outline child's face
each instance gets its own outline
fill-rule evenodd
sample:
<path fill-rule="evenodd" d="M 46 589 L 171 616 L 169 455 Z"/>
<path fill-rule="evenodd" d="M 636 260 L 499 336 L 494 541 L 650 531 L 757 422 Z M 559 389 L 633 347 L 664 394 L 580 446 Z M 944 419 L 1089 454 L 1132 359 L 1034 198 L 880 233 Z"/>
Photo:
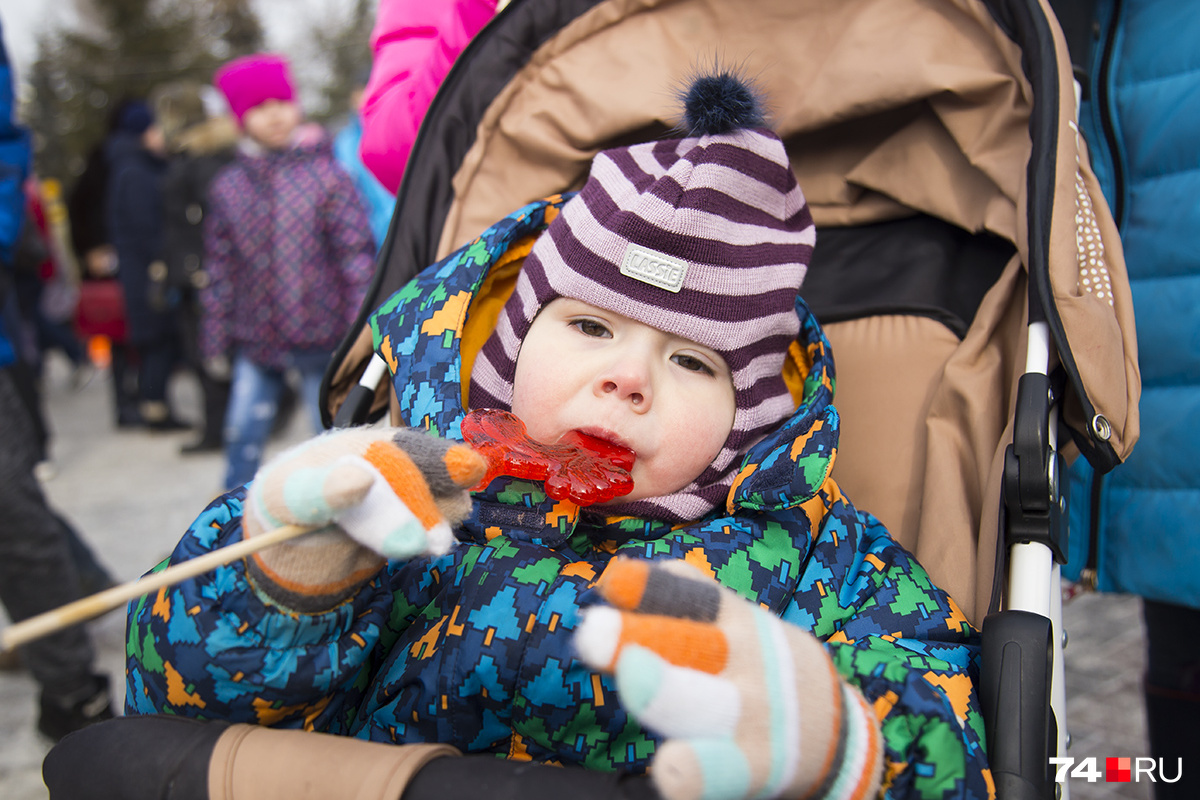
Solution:
<path fill-rule="evenodd" d="M 522 345 L 516 367 L 512 412 L 524 422 L 532 439 L 551 444 L 573 429 L 618 443 L 636 452 L 633 492 L 614 501 L 618 503 L 673 493 L 693 482 L 718 455 L 732 428 L 736 405 L 730 372 L 722 357 L 709 348 L 575 299 L 559 298 L 546 305 L 534 321 Z"/>
<path fill-rule="evenodd" d="M 289 143 L 292 134 L 301 122 L 301 112 L 299 106 L 293 102 L 274 100 L 268 100 L 247 110 L 243 115 L 242 124 L 244 131 L 261 146 L 274 150 L 284 149 Z"/>

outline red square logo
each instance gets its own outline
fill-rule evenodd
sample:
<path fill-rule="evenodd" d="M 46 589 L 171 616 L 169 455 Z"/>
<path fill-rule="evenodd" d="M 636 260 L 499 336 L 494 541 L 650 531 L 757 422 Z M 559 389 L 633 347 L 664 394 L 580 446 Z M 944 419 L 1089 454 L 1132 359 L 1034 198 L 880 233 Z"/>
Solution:
<path fill-rule="evenodd" d="M 1116 757 L 1108 757 L 1106 760 L 1106 782 L 1131 782 L 1131 758 L 1127 757 L 1120 758 Z"/>

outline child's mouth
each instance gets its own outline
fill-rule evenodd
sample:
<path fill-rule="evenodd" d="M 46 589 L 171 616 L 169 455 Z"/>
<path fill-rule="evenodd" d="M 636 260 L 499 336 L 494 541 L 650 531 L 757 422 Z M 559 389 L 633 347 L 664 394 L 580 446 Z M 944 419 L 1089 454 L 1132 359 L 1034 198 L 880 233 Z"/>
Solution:
<path fill-rule="evenodd" d="M 597 457 L 605 460 L 619 468 L 628 471 L 632 469 L 637 457 L 636 452 L 610 431 L 597 428 L 573 429 L 559 439 L 558 444 L 580 447 L 592 453 Z"/>
<path fill-rule="evenodd" d="M 591 426 L 583 428 L 574 429 L 560 438 L 559 442 L 573 442 L 578 443 L 577 437 L 586 437 L 585 441 L 589 446 L 593 442 L 599 442 L 616 449 L 628 451 L 632 457 L 636 457 L 636 452 L 630 443 L 611 430 L 599 427 Z"/>

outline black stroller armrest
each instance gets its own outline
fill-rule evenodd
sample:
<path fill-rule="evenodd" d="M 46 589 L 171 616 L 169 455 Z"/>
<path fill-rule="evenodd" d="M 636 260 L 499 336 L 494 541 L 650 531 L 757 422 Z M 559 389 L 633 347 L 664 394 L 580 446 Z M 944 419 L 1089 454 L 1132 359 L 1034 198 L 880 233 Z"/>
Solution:
<path fill-rule="evenodd" d="M 536 763 L 511 761 L 483 755 L 473 755 L 460 758 L 445 758 L 432 761 L 418 772 L 406 789 L 400 800 L 478 800 L 481 796 L 494 800 L 559 800 L 566 797 L 575 800 L 661 800 L 647 776 L 592 771 L 575 766 L 561 767 Z"/>
<path fill-rule="evenodd" d="M 989 761 L 999 800 L 1054 800 L 1055 788 L 1048 762 L 1058 737 L 1050 703 L 1051 671 L 1053 657 L 1051 620 L 1041 615 L 1019 610 L 1008 610 L 989 615 L 984 622 L 983 631 L 980 698 L 984 714 Z"/>

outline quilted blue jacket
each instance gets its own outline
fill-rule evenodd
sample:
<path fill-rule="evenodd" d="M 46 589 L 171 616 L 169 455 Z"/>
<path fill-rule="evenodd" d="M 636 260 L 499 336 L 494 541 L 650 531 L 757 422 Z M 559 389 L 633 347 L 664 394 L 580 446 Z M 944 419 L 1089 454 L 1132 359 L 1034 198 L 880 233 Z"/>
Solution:
<path fill-rule="evenodd" d="M 257 590 L 240 562 L 131 604 L 128 631 L 127 713 L 163 712 L 326 731 L 386 742 L 446 742 L 470 752 L 601 769 L 643 771 L 659 743 L 625 712 L 609 678 L 593 672 L 575 658 L 571 640 L 580 608 L 597 601 L 593 585 L 613 556 L 686 559 L 734 590 L 823 639 L 839 671 L 861 689 L 880 717 L 885 749 L 885 791 L 896 798 L 986 798 L 992 793 L 974 687 L 978 639 L 960 611 L 874 518 L 856 510 L 829 476 L 837 445 L 838 419 L 832 400 L 833 366 L 825 338 L 802 302 L 803 399 L 792 417 L 748 453 L 726 508 L 694 523 L 678 525 L 633 518 L 604 519 L 549 500 L 539 485 L 502 478 L 475 495 L 473 515 L 456 531 L 461 543 L 445 556 L 390 563 L 350 599 L 327 613 L 303 614 L 281 607 Z M 464 412 L 460 379 L 463 324 L 485 278 L 509 248 L 542 230 L 563 199 L 530 204 L 422 274 L 382 305 L 372 318 L 376 349 L 391 364 L 401 416 L 408 425 L 458 439 Z M 240 538 L 244 488 L 217 499 L 195 521 L 169 560 L 181 562 Z"/>
<path fill-rule="evenodd" d="M 1070 577 L 1093 569 L 1099 590 L 1135 593 L 1155 600 L 1200 607 L 1200 437 L 1200 97 L 1200 15 L 1193 3 L 1156 0 L 1098 0 L 1099 37 L 1093 41 L 1089 92 L 1080 117 L 1094 168 L 1120 230 L 1135 310 L 1142 386 L 1140 406 L 1141 438 L 1127 461 L 1107 476 L 1096 476 L 1082 458 L 1071 470 Z"/>
<path fill-rule="evenodd" d="M 0 316 L 6 311 L 3 303 L 13 256 L 20 232 L 26 204 L 24 184 L 31 168 L 32 150 L 29 132 L 16 124 L 13 117 L 15 110 L 11 66 L 0 34 L 0 272 Z M 8 325 L 0 317 L 0 368 L 16 361 L 16 352 L 8 334 Z M 15 315 L 15 297 L 8 305 L 10 318 Z"/>

